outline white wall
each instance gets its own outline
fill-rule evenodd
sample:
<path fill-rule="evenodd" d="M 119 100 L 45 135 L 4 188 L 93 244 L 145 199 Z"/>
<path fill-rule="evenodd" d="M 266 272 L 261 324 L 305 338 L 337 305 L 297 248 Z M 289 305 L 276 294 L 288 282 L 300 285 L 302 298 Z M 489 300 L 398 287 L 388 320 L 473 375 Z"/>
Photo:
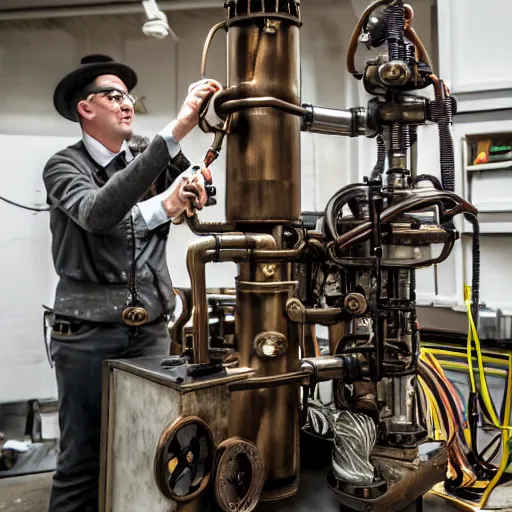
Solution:
<path fill-rule="evenodd" d="M 42 203 L 44 198 L 40 174 L 49 155 L 79 137 L 78 126 L 60 118 L 53 109 L 52 100 L 53 91 L 59 79 L 76 66 L 83 54 L 97 52 L 106 53 L 133 66 L 139 74 L 139 84 L 133 94 L 144 97 L 149 114 L 137 116 L 134 127 L 137 133 L 153 136 L 172 119 L 183 100 L 189 84 L 198 79 L 203 42 L 210 27 L 224 17 L 223 9 L 174 13 L 170 17 L 171 24 L 180 39 L 178 45 L 169 38 L 161 41 L 147 39 L 141 34 L 139 17 L 135 16 L 49 20 L 37 22 L 0 23 L 0 142 L 3 158 L 1 195 L 29 204 Z M 42 303 L 51 303 L 55 279 L 50 257 L 50 237 L 45 213 L 35 215 L 0 203 L 0 214 L 10 221 L 0 228 L 2 244 L 0 275 L 4 292 L 0 297 L 0 402 L 37 397 L 55 397 L 54 378 L 45 359 L 42 336 Z M 304 25 L 302 29 L 302 57 L 303 101 L 338 108 L 366 105 L 366 96 L 359 85 L 345 72 L 345 53 L 356 18 L 353 6 L 349 1 L 333 7 L 320 8 L 313 0 L 304 3 Z M 376 157 L 375 142 L 303 134 L 302 210 L 322 210 L 334 191 L 347 184 L 359 180 L 371 171 Z M 194 237 L 185 226 L 173 227 L 168 247 L 168 260 L 175 286 L 186 286 L 189 282 L 185 261 L 186 246 Z M 224 220 L 224 156 L 213 167 L 219 205 L 201 212 L 201 220 Z M 221 31 L 211 48 L 208 68 L 210 76 L 222 80 L 225 76 L 225 42 Z M 200 162 L 212 138 L 196 130 L 183 143 L 184 152 L 192 162 Z M 208 265 L 207 281 L 209 287 L 232 286 L 235 274 L 234 264 Z M 416 27 L 430 47 L 430 0 L 416 0 L 417 17 L 426 16 Z M 433 172 L 437 165 L 436 154 L 430 141 L 420 147 L 420 172 Z"/>

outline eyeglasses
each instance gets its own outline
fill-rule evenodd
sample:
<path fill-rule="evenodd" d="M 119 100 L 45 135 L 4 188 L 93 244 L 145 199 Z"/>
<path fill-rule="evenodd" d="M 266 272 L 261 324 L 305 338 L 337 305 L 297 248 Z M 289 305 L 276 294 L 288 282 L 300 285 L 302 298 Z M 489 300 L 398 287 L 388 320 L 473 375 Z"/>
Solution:
<path fill-rule="evenodd" d="M 111 104 L 116 105 L 114 104 L 120 105 L 127 99 L 134 106 L 136 102 L 136 98 L 124 91 L 113 87 L 96 87 L 87 90 L 86 93 L 87 97 L 92 94 L 94 95 L 101 94 L 109 100 Z"/>

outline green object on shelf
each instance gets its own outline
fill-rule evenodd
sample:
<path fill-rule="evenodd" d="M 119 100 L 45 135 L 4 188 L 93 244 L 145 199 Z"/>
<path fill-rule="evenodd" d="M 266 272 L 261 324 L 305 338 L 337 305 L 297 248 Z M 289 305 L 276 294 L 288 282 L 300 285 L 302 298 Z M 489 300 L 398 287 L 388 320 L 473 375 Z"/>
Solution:
<path fill-rule="evenodd" d="M 489 154 L 502 153 L 506 153 L 512 151 L 512 146 L 508 145 L 503 145 L 499 146 L 491 146 L 489 152 L 491 153 Z"/>

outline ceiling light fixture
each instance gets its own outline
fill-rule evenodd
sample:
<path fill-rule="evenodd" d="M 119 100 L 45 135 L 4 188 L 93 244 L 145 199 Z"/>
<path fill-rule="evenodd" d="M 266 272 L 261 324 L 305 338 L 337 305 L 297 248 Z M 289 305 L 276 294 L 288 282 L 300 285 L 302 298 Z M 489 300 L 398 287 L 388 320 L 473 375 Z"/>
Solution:
<path fill-rule="evenodd" d="M 170 35 L 177 41 L 178 39 L 176 35 L 170 27 L 168 21 L 166 14 L 160 10 L 155 0 L 144 0 L 142 3 L 146 14 L 147 20 L 142 29 L 144 34 L 150 37 L 154 37 L 159 39 L 163 39 Z"/>

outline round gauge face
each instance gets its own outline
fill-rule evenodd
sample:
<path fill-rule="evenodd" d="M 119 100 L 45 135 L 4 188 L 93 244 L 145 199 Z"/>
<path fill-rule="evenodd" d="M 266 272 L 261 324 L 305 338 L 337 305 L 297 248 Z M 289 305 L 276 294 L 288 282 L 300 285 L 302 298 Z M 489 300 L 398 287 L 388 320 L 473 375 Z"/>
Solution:
<path fill-rule="evenodd" d="M 180 418 L 164 431 L 159 442 L 155 460 L 155 476 L 158 487 L 164 496 L 179 502 L 191 501 L 206 489 L 212 471 L 214 454 L 214 446 L 211 432 L 207 424 L 199 418 L 195 417 Z"/>
<path fill-rule="evenodd" d="M 249 512 L 253 510 L 258 503 L 265 477 L 263 461 L 262 457 L 254 444 L 238 438 L 232 438 L 220 444 L 217 451 L 218 461 L 215 477 L 215 493 L 217 501 L 221 509 L 226 512 L 235 512 L 240 511 Z"/>

